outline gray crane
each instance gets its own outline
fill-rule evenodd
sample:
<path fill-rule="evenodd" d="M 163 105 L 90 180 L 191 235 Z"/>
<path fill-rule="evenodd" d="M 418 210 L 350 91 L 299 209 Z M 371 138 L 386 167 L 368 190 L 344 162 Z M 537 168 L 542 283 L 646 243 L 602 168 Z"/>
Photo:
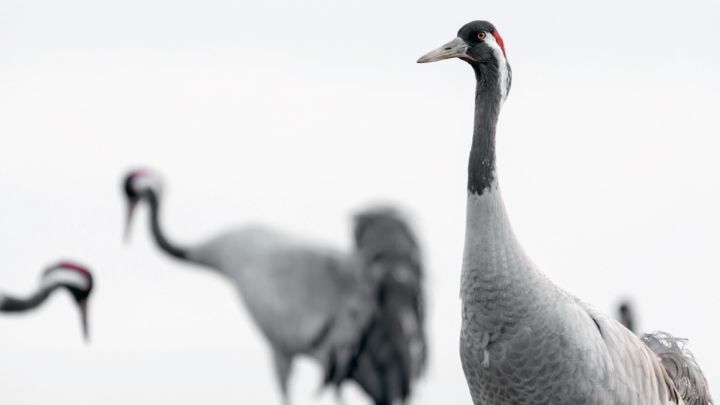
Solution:
<path fill-rule="evenodd" d="M 711 403 L 707 382 L 696 362 L 683 346 L 683 341 L 664 333 L 645 335 L 642 340 L 617 322 L 557 287 L 538 269 L 523 251 L 513 232 L 498 185 L 495 163 L 495 139 L 498 116 L 510 89 L 511 73 L 503 40 L 493 25 L 485 21 L 475 21 L 462 26 L 455 39 L 420 58 L 419 64 L 457 57 L 470 64 L 476 77 L 474 130 L 468 169 L 465 245 L 461 280 L 462 322 L 460 351 L 464 372 L 475 404 L 704 404 Z"/>
<path fill-rule="evenodd" d="M 84 338 L 88 340 L 89 336 L 87 320 L 87 304 L 93 288 L 93 277 L 90 271 L 83 266 L 71 261 L 62 261 L 49 267 L 43 272 L 39 288 L 30 296 L 23 298 L 17 297 L 0 292 L 0 312 L 7 313 L 19 313 L 29 311 L 38 307 L 54 292 L 63 289 L 69 292 L 78 306 L 80 313 L 81 324 Z"/>
<path fill-rule="evenodd" d="M 187 248 L 170 241 L 161 228 L 159 218 L 161 181 L 156 174 L 148 170 L 135 170 L 126 175 L 123 187 L 128 206 L 127 223 L 129 227 L 136 204 L 146 202 L 150 209 L 150 224 L 153 237 L 160 249 L 175 258 L 215 270 L 234 284 L 252 317 L 270 344 L 276 373 L 284 403 L 288 403 L 288 382 L 293 359 L 300 355 L 309 356 L 319 362 L 325 373 L 325 385 L 334 386 L 338 391 L 345 380 L 355 380 L 374 401 L 376 405 L 389 405 L 409 398 L 413 381 L 420 375 L 425 365 L 426 353 L 422 283 L 423 270 L 417 240 L 404 219 L 395 211 L 388 209 L 367 210 L 355 217 L 355 252 L 347 253 L 316 245 L 262 227 L 245 227 L 222 234 L 204 243 Z"/>

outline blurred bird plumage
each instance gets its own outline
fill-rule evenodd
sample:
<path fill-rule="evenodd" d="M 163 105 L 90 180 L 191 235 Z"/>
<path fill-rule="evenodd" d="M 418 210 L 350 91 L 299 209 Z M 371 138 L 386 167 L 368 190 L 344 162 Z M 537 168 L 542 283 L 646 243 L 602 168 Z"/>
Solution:
<path fill-rule="evenodd" d="M 270 344 L 283 399 L 287 402 L 289 377 L 294 358 L 299 355 L 307 355 L 319 362 L 325 371 L 325 384 L 340 387 L 345 380 L 356 380 L 378 405 L 406 399 L 411 392 L 411 381 L 420 374 L 425 362 L 426 350 L 423 323 L 422 271 L 419 248 L 415 238 L 404 220 L 392 210 L 367 211 L 357 216 L 355 226 L 356 252 L 347 253 L 310 243 L 261 227 L 246 227 L 225 233 L 193 247 L 181 247 L 170 241 L 162 231 L 159 220 L 159 181 L 151 171 L 135 171 L 126 176 L 124 186 L 130 216 L 136 203 L 146 201 L 151 208 L 150 228 L 158 246 L 173 257 L 203 265 L 215 270 L 230 280 L 237 288 L 248 310 Z"/>
<path fill-rule="evenodd" d="M 636 321 L 635 312 L 631 303 L 626 300 L 619 305 L 618 310 L 618 319 L 620 323 L 633 333 L 637 333 L 636 328 Z"/>
<path fill-rule="evenodd" d="M 424 308 L 423 271 L 419 245 L 411 229 L 399 213 L 390 209 L 385 208 L 365 211 L 355 217 L 355 235 L 356 249 L 364 264 L 365 269 L 371 273 L 376 283 L 375 291 L 377 310 L 363 336 L 346 378 L 354 380 L 374 399 L 377 405 L 393 403 L 395 399 L 405 400 L 411 393 L 411 385 L 423 372 L 427 362 L 427 345 L 424 329 Z M 337 384 L 343 380 L 331 375 L 327 379 Z"/>

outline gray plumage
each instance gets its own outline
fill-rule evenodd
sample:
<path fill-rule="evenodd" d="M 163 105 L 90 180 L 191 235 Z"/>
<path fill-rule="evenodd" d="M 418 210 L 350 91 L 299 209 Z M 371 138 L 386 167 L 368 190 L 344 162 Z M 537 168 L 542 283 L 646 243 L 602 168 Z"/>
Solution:
<path fill-rule="evenodd" d="M 659 357 L 665 369 L 668 373 L 680 395 L 684 400 L 686 405 L 705 405 L 712 402 L 709 392 L 709 388 L 706 380 L 692 353 L 685 349 L 686 339 L 676 338 L 665 332 L 655 332 L 650 334 L 646 334 L 642 337 L 642 341 Z"/>
<path fill-rule="evenodd" d="M 674 337 L 667 333 L 660 331 L 642 335 L 641 339 L 660 359 L 665 369 L 674 383 L 680 395 L 687 405 L 703 405 L 711 402 L 708 384 L 700 368 L 691 352 L 685 348 L 687 340 Z M 638 333 L 635 329 L 636 317 L 634 307 L 627 301 L 623 301 L 619 307 L 620 323 L 633 333 Z"/>
<path fill-rule="evenodd" d="M 475 121 L 468 173 L 466 232 L 461 281 L 462 321 L 460 350 L 463 367 L 473 400 L 476 405 L 507 404 L 706 404 L 711 402 L 702 373 L 686 352 L 677 349 L 672 338 L 660 339 L 661 345 L 656 345 L 653 337 L 644 342 L 623 326 L 557 287 L 539 270 L 523 251 L 513 232 L 499 188 L 495 166 L 495 131 L 500 110 L 509 89 L 510 71 L 502 38 L 493 25 L 485 21 L 475 21 L 461 28 L 456 39 L 422 57 L 418 62 L 428 62 L 457 57 L 471 64 L 476 76 Z M 667 369 L 674 364 L 679 372 Z"/>
<path fill-rule="evenodd" d="M 325 383 L 338 387 L 346 380 L 356 380 L 374 400 L 377 405 L 390 404 L 409 395 L 412 376 L 418 375 L 424 361 L 425 351 L 422 311 L 411 307 L 422 305 L 419 249 L 409 228 L 399 216 L 386 210 L 364 212 L 356 218 L 356 253 L 347 253 L 314 244 L 262 227 L 246 227 L 224 233 L 202 244 L 192 247 L 181 247 L 169 241 L 159 225 L 159 180 L 150 171 L 135 171 L 125 179 L 125 191 L 131 212 L 138 202 L 147 201 L 151 209 L 151 230 L 159 247 L 172 256 L 216 270 L 235 285 L 252 317 L 271 345 L 276 373 L 283 396 L 287 398 L 288 380 L 294 358 L 302 354 L 317 360 L 325 371 Z M 417 328 L 409 330 L 402 322 L 410 311 Z M 416 300 L 410 303 L 395 295 L 395 291 L 403 291 Z M 388 362 L 388 356 L 403 362 Z M 417 349 L 417 341 L 421 341 L 421 348 Z"/>
<path fill-rule="evenodd" d="M 412 382 L 423 374 L 427 361 L 427 350 L 424 321 L 423 269 L 417 240 L 404 219 L 395 211 L 383 208 L 365 211 L 356 216 L 354 231 L 357 251 L 367 270 L 379 280 L 375 290 L 377 310 L 370 327 L 366 331 L 348 377 L 358 383 L 374 400 L 377 405 L 390 404 L 396 399 L 403 400 L 410 396 Z"/>

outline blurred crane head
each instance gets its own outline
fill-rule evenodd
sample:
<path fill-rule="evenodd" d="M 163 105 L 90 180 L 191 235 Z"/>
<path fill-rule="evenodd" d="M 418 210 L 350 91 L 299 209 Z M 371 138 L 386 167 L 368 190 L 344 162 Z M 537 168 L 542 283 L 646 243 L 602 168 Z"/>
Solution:
<path fill-rule="evenodd" d="M 619 320 L 627 329 L 634 333 L 637 333 L 636 326 L 636 322 L 635 315 L 632 303 L 627 300 L 623 300 L 620 304 L 618 308 L 618 312 Z"/>
<path fill-rule="evenodd" d="M 71 294 L 78 306 L 80 312 L 81 322 L 84 337 L 86 341 L 89 339 L 89 334 L 87 316 L 87 306 L 88 300 L 92 292 L 94 283 L 92 274 L 85 267 L 70 261 L 62 261 L 46 269 L 42 276 L 42 283 L 43 287 L 50 289 L 58 287 L 66 289 Z"/>
<path fill-rule="evenodd" d="M 135 208 L 140 200 L 151 193 L 159 194 L 161 189 L 162 182 L 159 176 L 151 170 L 145 169 L 131 170 L 125 177 L 123 183 L 123 189 L 127 205 L 127 212 L 125 228 L 125 239 L 127 240 L 129 237 L 130 226 Z"/>
<path fill-rule="evenodd" d="M 498 61 L 505 60 L 505 51 L 504 42 L 498 32 L 492 24 L 486 21 L 474 21 L 465 25 L 459 30 L 456 38 L 421 57 L 417 63 L 425 63 L 454 58 L 459 58 L 469 63 L 474 66 Z"/>

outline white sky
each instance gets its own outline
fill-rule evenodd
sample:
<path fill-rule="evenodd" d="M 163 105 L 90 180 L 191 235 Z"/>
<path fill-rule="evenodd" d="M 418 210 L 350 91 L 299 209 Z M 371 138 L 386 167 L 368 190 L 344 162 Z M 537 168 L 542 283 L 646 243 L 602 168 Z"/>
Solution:
<path fill-rule="evenodd" d="M 23 293 L 33 290 L 42 267 L 60 257 L 73 257 L 93 267 L 98 279 L 91 310 L 92 345 L 84 347 L 71 299 L 61 294 L 31 316 L 0 318 L 0 391 L 5 404 L 200 404 L 279 403 L 265 345 L 231 287 L 215 275 L 173 262 L 158 253 L 148 236 L 144 209 L 135 224 L 131 246 L 121 245 L 123 213 L 119 184 L 126 169 L 141 164 L 155 168 L 166 177 L 165 227 L 180 241 L 199 241 L 228 225 L 259 222 L 340 247 L 349 247 L 349 212 L 377 199 L 396 202 L 411 210 L 425 246 L 430 300 L 431 369 L 418 390 L 414 404 L 471 403 L 456 352 L 459 327 L 458 286 L 463 236 L 466 169 L 472 123 L 474 76 L 459 60 L 420 66 L 414 60 L 453 37 L 461 25 L 476 18 L 492 20 L 504 37 L 513 70 L 513 87 L 503 112 L 498 135 L 499 171 L 508 209 L 520 238 L 539 266 L 563 288 L 609 312 L 620 297 L 633 297 L 644 330 L 662 329 L 688 338 L 717 398 L 720 394 L 718 298 L 720 174 L 718 107 L 720 103 L 720 3 L 712 1 L 608 1 L 582 5 L 577 2 L 378 1 L 278 0 L 259 2 L 150 0 L 113 2 L 0 0 L 0 242 L 4 248 L 0 290 Z M 292 384 L 295 405 L 334 403 L 332 394 L 314 395 L 322 374 L 311 362 L 302 362 Z M 351 388 L 347 403 L 365 404 Z"/>

